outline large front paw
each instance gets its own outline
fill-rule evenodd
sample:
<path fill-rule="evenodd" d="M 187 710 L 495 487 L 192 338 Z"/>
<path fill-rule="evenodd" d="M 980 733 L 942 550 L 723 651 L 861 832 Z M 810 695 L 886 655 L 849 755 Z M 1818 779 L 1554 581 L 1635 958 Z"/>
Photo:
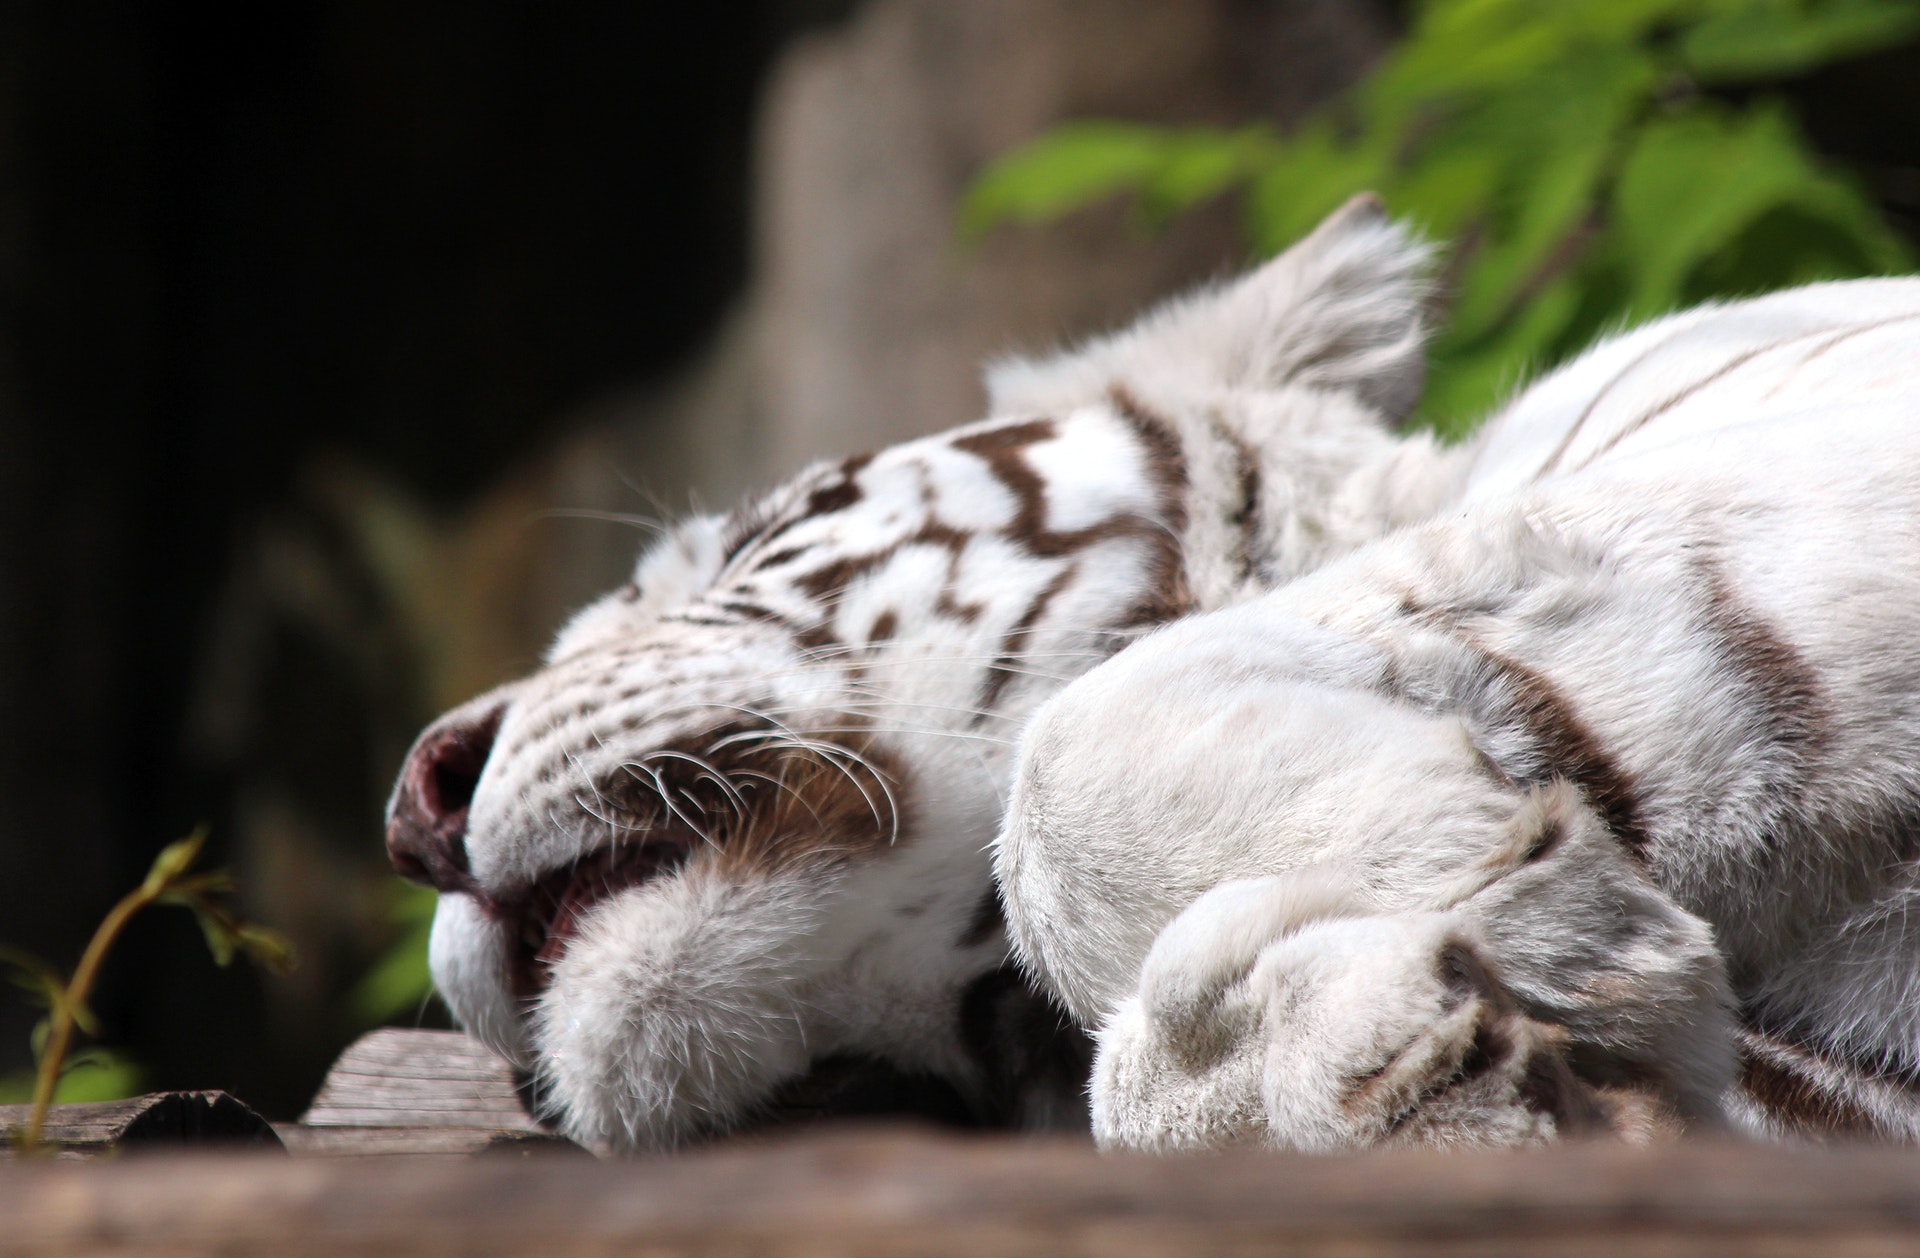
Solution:
<path fill-rule="evenodd" d="M 1106 1146 L 1164 1149 L 1252 1144 L 1325 1151 L 1389 1143 L 1506 1145 L 1541 1141 L 1609 1125 L 1606 1102 L 1572 1075 L 1561 1033 L 1521 1014 L 1483 960 L 1467 919 L 1447 913 L 1341 917 L 1338 893 L 1293 879 L 1267 878 L 1227 884 L 1203 896 L 1162 934 L 1143 967 L 1140 986 L 1101 1030 L 1093 1087 L 1095 1136 Z"/>

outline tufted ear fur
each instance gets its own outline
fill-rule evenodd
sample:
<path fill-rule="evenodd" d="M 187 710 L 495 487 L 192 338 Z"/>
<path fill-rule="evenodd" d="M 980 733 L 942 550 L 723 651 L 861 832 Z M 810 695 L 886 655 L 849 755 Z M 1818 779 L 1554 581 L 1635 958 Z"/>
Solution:
<path fill-rule="evenodd" d="M 1416 402 L 1424 382 L 1424 327 L 1422 314 L 1431 249 L 1403 225 L 1390 220 L 1376 196 L 1363 193 L 1329 216 L 1315 231 L 1283 254 L 1241 278 L 1179 298 L 1147 314 L 1126 330 L 1065 354 L 1043 359 L 1008 358 L 989 367 L 986 380 L 993 415 L 1055 412 L 1095 401 L 1116 384 L 1145 380 L 1209 389 L 1268 389 L 1290 384 L 1350 393 L 1392 422 L 1405 418 Z"/>
<path fill-rule="evenodd" d="M 548 665 L 610 635 L 629 631 L 636 618 L 654 618 L 691 602 L 711 587 L 724 565 L 729 517 L 716 514 L 686 519 L 644 551 L 636 564 L 630 585 L 582 608 L 559 632 L 543 657 Z"/>
<path fill-rule="evenodd" d="M 707 515 L 686 519 L 641 555 L 635 566 L 633 581 L 641 605 L 649 611 L 665 612 L 690 602 L 711 587 L 724 565 L 729 516 Z"/>

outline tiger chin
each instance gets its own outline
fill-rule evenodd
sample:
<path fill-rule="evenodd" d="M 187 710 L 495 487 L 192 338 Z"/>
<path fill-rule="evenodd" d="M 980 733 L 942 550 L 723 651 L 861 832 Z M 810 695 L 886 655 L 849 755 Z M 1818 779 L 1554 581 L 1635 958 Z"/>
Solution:
<path fill-rule="evenodd" d="M 989 421 L 810 470 L 729 514 L 690 520 L 640 559 L 630 583 L 577 614 L 534 674 L 466 703 L 425 730 L 405 760 L 389 807 L 387 847 L 398 870 L 441 891 L 430 951 L 435 983 L 464 1027 L 528 1070 L 560 1130 L 601 1151 L 662 1150 L 766 1120 L 848 1061 L 936 1086 L 949 1113 L 990 1126 L 1096 1128 L 1108 1142 L 1152 1148 L 1253 1140 L 1309 1148 L 1401 1138 L 1497 1144 L 1600 1129 L 1633 1134 L 1717 1121 L 1733 1107 L 1732 1000 L 1792 976 L 1721 970 L 1721 940 L 1696 915 L 1652 913 L 1642 935 L 1680 949 L 1678 986 L 1709 1010 L 1706 1050 L 1647 1031 L 1652 1073 L 1594 1077 L 1588 1024 L 1539 999 L 1484 944 L 1506 924 L 1501 888 L 1531 886 L 1613 833 L 1599 779 L 1540 769 L 1533 743 L 1489 756 L 1528 791 L 1549 789 L 1581 840 L 1504 878 L 1442 860 L 1423 894 L 1386 906 L 1429 913 L 1416 930 L 1380 936 L 1407 968 L 1368 968 L 1366 944 L 1330 951 L 1401 994 L 1399 1021 L 1287 1050 L 1326 1079 L 1380 1078 L 1381 1118 L 1329 1137 L 1285 1107 L 1313 1091 L 1255 1082 L 1216 1114 L 1179 1099 L 1195 1082 L 1151 1015 L 1190 964 L 1209 965 L 1213 887 L 1288 872 L 1245 856 L 1272 836 L 1183 848 L 1246 784 L 1167 777 L 1164 712 L 1182 697 L 1140 685 L 1064 739 L 1081 676 L 1140 678 L 1132 645 L 1172 622 L 1201 625 L 1365 556 L 1402 532 L 1690 430 L 1726 381 L 1745 387 L 1732 359 L 1771 343 L 1778 329 L 1733 307 L 1690 314 L 1712 350 L 1672 364 L 1635 332 L 1523 394 L 1459 448 L 1397 431 L 1421 392 L 1428 250 L 1361 197 L 1280 258 L 1073 351 L 989 369 Z M 1807 302 L 1808 349 L 1894 307 L 1920 308 L 1915 285 L 1886 283 Z M 1347 870 L 1340 906 L 1258 941 L 1361 939 L 1381 889 Z M 1368 1060 L 1396 1028 L 1421 1038 L 1423 1008 L 1467 1019 L 1410 1067 Z M 1804 380 L 1769 385 L 1810 405 L 1857 386 L 1839 352 Z M 1585 424 L 1623 380 L 1648 414 L 1633 431 Z M 1233 1042 L 1239 1060 L 1261 1060 L 1295 1028 L 1275 1025 Z M 1472 1078 L 1487 1104 L 1421 1103 L 1451 1077 Z M 1812 1066 L 1775 1044 L 1765 1066 L 1797 1087 Z M 1040 792 L 1049 764 L 1106 788 Z M 1487 562 L 1525 565 L 1534 542 L 1520 529 Z M 1188 849 L 1200 870 L 1185 881 L 1164 879 L 1167 854 Z M 1605 876 L 1637 896 L 1648 875 L 1616 860 Z M 1755 1091 L 1748 1126 L 1790 1121 Z M 1357 801 L 1373 811 L 1398 788 L 1389 775 Z M 1043 708 L 1055 741 L 1020 743 Z M 1532 850 L 1492 821 L 1506 852 Z"/>

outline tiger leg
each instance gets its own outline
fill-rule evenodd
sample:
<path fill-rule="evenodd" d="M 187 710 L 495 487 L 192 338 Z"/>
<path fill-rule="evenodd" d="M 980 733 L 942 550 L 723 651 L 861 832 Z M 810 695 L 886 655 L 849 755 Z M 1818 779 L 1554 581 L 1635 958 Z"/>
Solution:
<path fill-rule="evenodd" d="M 1652 886 L 1569 787 L 1539 794 L 1531 831 L 1434 907 L 1382 913 L 1323 870 L 1226 882 L 1201 896 L 1160 933 L 1142 966 L 1137 988 L 1100 1027 L 1093 1090 L 1095 1137 L 1108 1146 L 1163 1149 L 1253 1143 L 1312 1151 L 1390 1144 L 1509 1145 L 1600 1133 L 1641 1140 L 1687 1128 L 1717 1127 L 1733 1069 L 1733 1023 L 1721 965 L 1708 928 Z"/>

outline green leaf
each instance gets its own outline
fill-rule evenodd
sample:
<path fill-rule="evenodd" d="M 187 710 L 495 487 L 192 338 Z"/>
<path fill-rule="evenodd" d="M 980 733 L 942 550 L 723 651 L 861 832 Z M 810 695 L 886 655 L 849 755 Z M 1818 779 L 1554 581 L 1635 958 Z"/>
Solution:
<path fill-rule="evenodd" d="M 1462 277 L 1449 322 L 1456 335 L 1475 339 L 1512 314 L 1514 306 L 1557 274 L 1574 266 L 1587 247 L 1603 186 L 1611 175 L 1631 125 L 1644 110 L 1658 77 L 1654 65 L 1642 55 L 1628 53 L 1591 59 L 1568 72 L 1560 90 L 1549 102 L 1526 103 L 1523 114 L 1509 117 L 1512 108 L 1490 112 L 1471 140 L 1507 158 L 1500 188 L 1483 205 L 1481 249 Z"/>
<path fill-rule="evenodd" d="M 235 934 L 236 944 L 252 960 L 279 974 L 288 974 L 296 968 L 298 963 L 297 953 L 291 941 L 278 932 L 252 923 L 242 923 Z"/>
<path fill-rule="evenodd" d="M 143 884 L 143 888 L 149 896 L 157 895 L 187 871 L 198 858 L 207 838 L 207 831 L 204 826 L 196 829 L 192 834 L 167 846 L 157 855 Z"/>
<path fill-rule="evenodd" d="M 123 1053 L 96 1046 L 71 1054 L 56 1085 L 53 1101 L 57 1104 L 93 1103 L 122 1099 L 140 1094 L 145 1089 L 145 1072 L 138 1063 Z M 31 1101 L 36 1081 L 36 1072 L 23 1070 L 0 1076 L 0 1105 L 26 1104 Z"/>
<path fill-rule="evenodd" d="M 193 911 L 211 954 L 217 965 L 224 968 L 231 963 L 239 943 L 239 925 L 233 916 L 206 900 L 195 898 L 184 902 Z"/>
<path fill-rule="evenodd" d="M 430 889 L 396 880 L 390 910 L 392 920 L 406 929 L 348 995 L 351 1016 L 363 1024 L 377 1025 L 417 1010 L 433 991 L 428 962 L 428 949 L 437 897 Z"/>
<path fill-rule="evenodd" d="M 1680 41 L 1680 52 L 1693 76 L 1706 83 L 1724 83 L 1800 74 L 1830 61 L 1896 45 L 1920 35 L 1920 5 L 1908 0 L 1840 0 L 1811 6 L 1777 1 L 1730 6 L 1687 31 Z"/>
<path fill-rule="evenodd" d="M 1434 350 L 1432 372 L 1419 412 L 1422 422 L 1447 438 L 1463 437 L 1532 374 L 1553 365 L 1556 351 L 1580 306 L 1580 286 L 1573 276 L 1564 276 L 1544 286 L 1516 320 L 1494 336 L 1476 341 L 1462 339 L 1453 328 L 1446 329 Z"/>
<path fill-rule="evenodd" d="M 1063 125 L 996 161 L 975 181 L 960 209 L 962 234 L 975 238 L 991 226 L 1004 221 L 1038 222 L 1050 220 L 1119 192 L 1135 190 L 1165 166 L 1178 141 L 1169 129 L 1113 122 L 1095 121 Z"/>
<path fill-rule="evenodd" d="M 1623 167 L 1614 204 L 1619 229 L 1617 247 L 1629 277 L 1628 311 L 1639 318 L 1676 306 L 1689 296 L 1688 277 L 1766 214 L 1793 207 L 1856 239 L 1863 256 L 1893 258 L 1897 253 L 1871 205 L 1847 184 L 1814 167 L 1796 129 L 1780 108 L 1764 104 L 1739 117 L 1702 110 L 1648 125 Z"/>
<path fill-rule="evenodd" d="M 1222 194 L 1271 162 L 1279 148 L 1276 140 L 1266 128 L 1258 127 L 1228 134 L 1191 130 L 1171 136 L 1162 150 L 1160 163 L 1146 174 L 1140 189 L 1141 211 L 1149 223 L 1159 224 L 1181 211 Z"/>

